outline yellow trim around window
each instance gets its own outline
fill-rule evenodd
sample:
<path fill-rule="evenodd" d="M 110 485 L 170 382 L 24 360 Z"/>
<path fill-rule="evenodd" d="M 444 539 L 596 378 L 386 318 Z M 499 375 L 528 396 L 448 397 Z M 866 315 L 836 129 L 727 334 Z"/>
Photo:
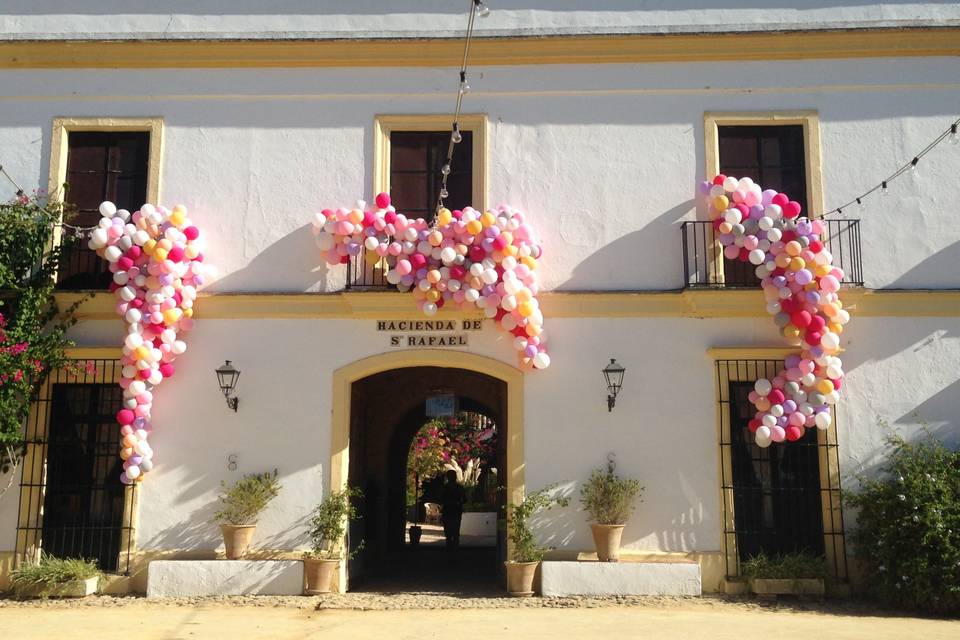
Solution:
<path fill-rule="evenodd" d="M 390 136 L 393 131 L 452 131 L 453 114 L 399 114 L 397 115 L 376 115 L 374 123 L 373 195 L 383 192 L 390 193 L 390 165 L 391 147 Z M 487 116 L 483 114 L 461 114 L 459 121 L 459 130 L 472 132 L 472 174 L 473 207 L 484 212 L 487 206 L 488 162 L 488 135 Z"/>
<path fill-rule="evenodd" d="M 352 386 L 354 382 L 374 374 L 394 369 L 425 366 L 466 369 L 484 374 L 503 381 L 507 386 L 507 463 L 506 488 L 508 501 L 518 503 L 524 498 L 524 376 L 520 370 L 494 359 L 467 352 L 426 349 L 382 353 L 359 360 L 334 371 L 333 376 L 329 491 L 340 491 L 347 487 L 349 471 L 349 451 Z M 346 587 L 346 563 L 341 561 L 337 589 L 342 593 Z"/>
<path fill-rule="evenodd" d="M 811 110 L 748 112 L 705 112 L 704 117 L 705 177 L 708 181 L 720 173 L 719 142 L 719 126 L 772 126 L 799 125 L 803 127 L 806 182 L 807 188 L 806 198 L 808 211 L 804 213 L 812 218 L 821 216 L 824 208 L 822 181 L 822 155 L 818 112 Z M 710 275 L 715 282 L 722 283 L 724 274 L 724 263 L 722 249 L 716 241 L 711 249 L 708 265 L 712 272 Z"/>
<path fill-rule="evenodd" d="M 720 445 L 731 442 L 730 416 L 723 413 L 731 408 L 722 402 L 723 389 L 728 388 L 729 382 L 752 382 L 750 361 L 779 360 L 798 350 L 794 348 L 777 346 L 723 346 L 709 348 L 706 353 L 712 362 L 714 370 L 716 405 L 716 434 L 718 445 L 718 482 L 720 502 L 721 530 L 721 554 L 728 568 L 732 566 L 737 572 L 726 576 L 732 578 L 738 577 L 740 564 L 737 548 L 733 489 L 724 489 L 724 478 L 730 478 L 730 487 L 733 483 L 732 448 Z M 840 487 L 840 477 L 836 422 L 835 420 L 827 431 L 817 431 L 822 521 L 825 557 L 829 568 L 837 573 L 834 577 L 847 578 L 847 560 L 845 554 Z M 744 367 L 719 366 L 718 362 L 732 360 L 747 363 Z"/>
<path fill-rule="evenodd" d="M 741 61 L 940 56 L 960 56 L 960 30 L 956 27 L 895 28 L 770 31 L 763 32 L 608 35 L 564 35 L 476 38 L 470 48 L 470 62 L 476 65 L 578 64 Z M 409 38 L 317 40 L 216 40 L 212 39 L 122 40 L 78 40 L 8 41 L 0 43 L 0 68 L 219 68 L 324 67 L 454 67 L 462 61 L 462 42 L 456 38 Z"/>

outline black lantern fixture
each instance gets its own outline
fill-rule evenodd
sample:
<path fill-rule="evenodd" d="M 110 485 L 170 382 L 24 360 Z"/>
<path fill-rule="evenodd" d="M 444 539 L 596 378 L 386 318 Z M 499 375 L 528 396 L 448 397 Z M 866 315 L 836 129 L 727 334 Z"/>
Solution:
<path fill-rule="evenodd" d="M 238 408 L 239 399 L 233 396 L 241 371 L 235 368 L 232 364 L 230 360 L 226 360 L 224 365 L 215 370 L 220 388 L 226 400 L 227 406 L 236 412 Z"/>
<path fill-rule="evenodd" d="M 610 362 L 602 371 L 607 385 L 608 393 L 608 411 L 611 411 L 615 404 L 616 397 L 621 389 L 625 371 L 624 367 L 611 358 Z"/>

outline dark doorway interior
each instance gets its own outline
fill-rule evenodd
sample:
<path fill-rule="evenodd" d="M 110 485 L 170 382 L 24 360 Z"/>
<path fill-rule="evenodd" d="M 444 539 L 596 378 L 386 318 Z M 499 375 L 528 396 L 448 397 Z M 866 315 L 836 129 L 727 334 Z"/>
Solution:
<path fill-rule="evenodd" d="M 382 372 L 358 381 L 352 386 L 349 483 L 363 489 L 365 497 L 360 509 L 362 517 L 350 525 L 350 546 L 355 549 L 362 540 L 364 547 L 349 564 L 349 589 L 359 590 L 469 592 L 499 589 L 498 575 L 505 555 L 505 542 L 502 527 L 498 527 L 497 544 L 491 547 L 463 547 L 454 560 L 450 559 L 442 545 L 410 546 L 407 536 L 407 456 L 414 436 L 428 418 L 426 414 L 426 398 L 441 393 L 453 393 L 457 398 L 459 410 L 482 413 L 497 423 L 499 434 L 495 461 L 498 469 L 506 471 L 506 382 L 470 370 L 436 367 L 412 367 Z M 501 515 L 505 491 L 497 491 L 497 512 Z"/>

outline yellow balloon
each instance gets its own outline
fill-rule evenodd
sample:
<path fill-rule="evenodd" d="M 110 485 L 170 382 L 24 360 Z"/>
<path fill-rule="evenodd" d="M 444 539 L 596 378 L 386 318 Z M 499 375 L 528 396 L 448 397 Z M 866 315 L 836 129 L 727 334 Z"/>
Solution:
<path fill-rule="evenodd" d="M 729 222 L 723 221 L 719 226 L 718 230 L 723 234 L 729 233 L 732 231 L 733 227 Z"/>
<path fill-rule="evenodd" d="M 452 213 L 446 208 L 441 208 L 437 215 L 437 221 L 439 226 L 445 226 L 451 223 L 452 219 Z"/>
<path fill-rule="evenodd" d="M 193 309 L 192 307 L 183 310 L 183 316 L 187 318 L 192 318 L 193 314 Z"/>
<path fill-rule="evenodd" d="M 816 383 L 816 387 L 819 392 L 823 394 L 827 394 L 834 391 L 834 386 L 832 382 L 828 379 L 822 379 Z"/>
<path fill-rule="evenodd" d="M 794 257 L 790 262 L 790 269 L 793 271 L 798 271 L 805 268 L 806 264 L 802 258 L 798 257 Z"/>
<path fill-rule="evenodd" d="M 537 261 L 530 256 L 526 256 L 519 260 L 531 270 L 535 270 L 537 267 Z"/>
<path fill-rule="evenodd" d="M 788 255 L 792 257 L 797 256 L 801 253 L 802 247 L 799 242 L 795 241 L 791 241 L 785 244 L 785 250 Z"/>
<path fill-rule="evenodd" d="M 164 321 L 169 325 L 176 323 L 181 317 L 182 313 L 179 308 L 172 308 L 164 311 L 163 313 Z"/>
<path fill-rule="evenodd" d="M 466 226 L 467 232 L 471 235 L 476 235 L 482 231 L 483 227 L 482 223 L 478 220 L 471 220 Z"/>
<path fill-rule="evenodd" d="M 523 301 L 525 302 L 520 302 L 517 306 L 517 310 L 521 316 L 526 317 L 530 316 L 533 312 L 534 309 L 532 304 L 528 301 Z"/>
<path fill-rule="evenodd" d="M 784 335 L 789 338 L 794 338 L 799 337 L 801 331 L 797 327 L 791 324 L 789 324 L 784 327 Z"/>
<path fill-rule="evenodd" d="M 431 302 L 435 302 L 440 299 L 441 293 L 435 289 L 431 289 L 426 292 L 426 299 Z"/>
<path fill-rule="evenodd" d="M 484 212 L 480 217 L 480 221 L 483 228 L 487 228 L 491 226 L 496 223 L 496 218 L 493 214 L 489 212 Z"/>
<path fill-rule="evenodd" d="M 364 217 L 363 212 L 358 209 L 354 209 L 349 212 L 348 216 L 348 220 L 354 224 L 358 224 L 362 222 Z"/>
<path fill-rule="evenodd" d="M 508 245 L 503 249 L 503 253 L 507 256 L 516 257 L 519 251 L 517 247 L 512 245 Z"/>
<path fill-rule="evenodd" d="M 168 254 L 168 250 L 164 249 L 160 247 L 156 247 L 153 253 L 153 256 L 156 260 L 161 261 L 165 260 Z"/>
<path fill-rule="evenodd" d="M 133 354 L 137 360 L 146 360 L 150 355 L 150 349 L 145 346 L 141 346 L 136 348 L 133 352 Z"/>
<path fill-rule="evenodd" d="M 528 324 L 525 328 L 527 335 L 532 337 L 539 336 L 542 332 L 542 328 L 540 325 L 532 324 Z"/>
<path fill-rule="evenodd" d="M 525 302 L 529 301 L 532 297 L 532 292 L 527 288 L 525 287 L 520 289 L 516 292 L 515 297 L 518 302 Z"/>
<path fill-rule="evenodd" d="M 832 323 L 827 325 L 829 330 L 834 333 L 839 334 L 843 333 L 843 326 L 838 323 Z"/>
<path fill-rule="evenodd" d="M 729 199 L 725 195 L 721 195 L 714 198 L 712 203 L 715 210 L 719 212 L 726 211 L 729 206 Z"/>
<path fill-rule="evenodd" d="M 157 245 L 156 241 L 150 238 L 143 246 L 143 251 L 148 255 L 152 255 Z"/>
<path fill-rule="evenodd" d="M 183 226 L 186 220 L 186 216 L 184 210 L 177 210 L 177 207 L 175 207 L 168 220 L 175 226 L 179 227 Z"/>

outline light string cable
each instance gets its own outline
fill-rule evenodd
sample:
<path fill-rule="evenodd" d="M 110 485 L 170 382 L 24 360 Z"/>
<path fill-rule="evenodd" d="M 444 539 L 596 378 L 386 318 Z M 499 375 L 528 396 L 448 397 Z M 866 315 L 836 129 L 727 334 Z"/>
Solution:
<path fill-rule="evenodd" d="M 466 75 L 467 64 L 470 46 L 473 35 L 476 16 L 485 17 L 489 15 L 489 10 L 481 0 L 469 0 L 469 18 L 465 38 L 463 56 L 459 74 L 459 85 L 453 123 L 445 162 L 440 171 L 441 175 L 441 188 L 438 195 L 437 213 L 444 207 L 444 201 L 448 196 L 447 183 L 452 167 L 452 158 L 455 145 L 462 141 L 462 135 L 459 129 L 459 120 L 461 112 L 463 97 L 470 89 Z"/>
<path fill-rule="evenodd" d="M 891 182 L 905 173 L 915 171 L 921 159 L 944 140 L 949 138 L 952 144 L 960 143 L 960 134 L 958 134 L 958 126 L 960 126 L 960 117 L 952 123 L 929 144 L 909 161 L 892 174 L 870 189 L 848 202 L 824 213 L 823 217 L 834 214 L 841 214 L 843 210 L 855 204 L 859 205 L 861 209 L 865 208 L 864 199 L 879 190 L 885 196 L 888 192 L 888 188 Z"/>
<path fill-rule="evenodd" d="M 38 205 L 38 209 L 49 218 L 53 227 L 58 227 L 69 229 L 73 231 L 76 237 L 81 237 L 84 233 L 88 233 L 96 229 L 99 225 L 85 226 L 80 226 L 71 224 L 63 221 L 61 215 L 53 213 L 43 206 Z M 0 164 L 0 172 L 16 190 L 16 195 L 19 199 L 25 197 L 25 192 L 21 187 L 6 170 L 2 164 Z"/>

